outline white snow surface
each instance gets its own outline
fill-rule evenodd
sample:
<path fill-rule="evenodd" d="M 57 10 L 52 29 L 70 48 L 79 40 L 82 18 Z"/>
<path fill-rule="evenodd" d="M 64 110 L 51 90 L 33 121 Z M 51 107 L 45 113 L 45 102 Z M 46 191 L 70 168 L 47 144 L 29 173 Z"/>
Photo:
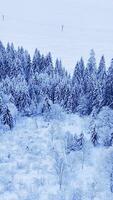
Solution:
<path fill-rule="evenodd" d="M 113 200 L 113 195 L 110 191 L 110 174 L 111 166 L 109 163 L 111 162 L 110 157 L 113 152 L 113 148 L 96 147 L 94 148 L 89 141 L 89 125 L 92 121 L 88 118 L 81 118 L 76 115 L 67 115 L 64 120 L 53 120 L 49 122 L 44 120 L 42 117 L 24 117 L 18 121 L 15 127 L 12 131 L 1 132 L 0 137 L 0 200 L 91 200 Z M 83 131 L 85 138 L 86 144 L 83 151 L 72 152 L 69 154 L 65 154 L 65 137 L 68 132 L 74 135 L 75 134 L 79 136 Z M 59 176 L 59 169 L 60 164 L 58 163 L 62 163 L 62 185 L 60 189 L 59 181 L 61 176 Z"/>
<path fill-rule="evenodd" d="M 53 57 L 53 61 L 57 57 L 62 59 L 64 66 L 71 72 L 72 72 L 77 61 L 82 56 L 87 61 L 89 54 L 90 49 L 94 49 L 96 53 L 97 58 L 98 62 L 102 54 L 106 54 L 105 55 L 108 67 L 113 56 L 113 29 L 112 25 L 113 13 L 113 0 L 59 0 L 55 1 L 51 0 L 35 0 L 31 1 L 25 0 L 21 0 L 17 1 L 13 0 L 0 0 L 0 40 L 6 45 L 7 42 L 13 42 L 16 47 L 21 45 L 30 51 L 31 55 L 33 55 L 34 49 L 37 47 L 41 52 L 45 54 L 51 50 Z M 61 30 L 62 24 L 64 27 L 63 31 Z M 2 19 L 4 14 L 4 20 Z"/>

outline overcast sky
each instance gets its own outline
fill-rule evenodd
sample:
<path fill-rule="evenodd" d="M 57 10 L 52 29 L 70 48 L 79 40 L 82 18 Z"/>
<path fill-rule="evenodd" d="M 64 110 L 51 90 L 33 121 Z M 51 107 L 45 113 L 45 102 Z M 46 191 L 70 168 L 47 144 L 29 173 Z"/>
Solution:
<path fill-rule="evenodd" d="M 80 56 L 87 58 L 90 49 L 94 48 L 96 52 L 98 58 L 101 54 L 105 53 L 107 61 L 113 56 L 113 0 L 17 0 L 0 0 L 0 14 L 1 18 L 0 23 L 0 39 L 4 42 L 12 41 L 16 45 L 22 45 L 26 47 L 32 53 L 34 48 L 37 47 L 44 52 L 51 51 L 55 57 L 61 57 L 63 60 L 65 65 L 69 65 L 71 69 L 71 67 Z M 64 27 L 64 31 L 61 36 L 60 30 L 63 23 Z M 2 15 L 6 16 L 4 24 L 2 22 Z"/>
<path fill-rule="evenodd" d="M 102 26 L 104 25 L 108 27 L 111 25 L 112 27 L 113 17 L 113 0 L 0 0 L 0 12 L 3 13 L 9 17 L 29 20 L 33 20 L 45 22 L 59 22 L 63 21 L 69 23 L 73 20 L 73 24 L 76 25 L 76 21 L 78 25 L 78 20 L 81 24 L 81 26 L 85 24 L 93 23 L 94 27 Z"/>

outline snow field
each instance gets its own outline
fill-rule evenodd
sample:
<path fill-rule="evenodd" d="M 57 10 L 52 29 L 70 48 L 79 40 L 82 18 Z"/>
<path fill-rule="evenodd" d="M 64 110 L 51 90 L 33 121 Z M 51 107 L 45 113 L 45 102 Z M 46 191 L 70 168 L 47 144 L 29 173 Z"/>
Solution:
<path fill-rule="evenodd" d="M 5 133 L 0 135 L 0 200 L 62 200 L 60 199 L 69 200 L 75 200 L 73 199 L 82 200 L 100 200 L 98 199 L 107 200 L 112 200 L 113 198 L 109 188 L 110 186 L 109 178 L 110 170 L 108 163 L 108 159 L 110 163 L 110 155 L 112 152 L 112 146 L 109 150 L 102 147 L 94 148 L 89 141 L 89 135 L 87 127 L 89 122 L 88 119 L 84 119 L 73 115 L 71 115 L 66 117 L 63 121 L 54 120 L 49 122 L 45 121 L 42 117 L 37 117 L 29 118 L 25 117 L 18 122 L 16 126 L 12 132 L 8 131 Z M 65 154 L 65 140 L 67 132 L 80 135 L 81 132 L 84 132 L 86 143 L 83 151 L 74 151 L 69 154 Z"/>

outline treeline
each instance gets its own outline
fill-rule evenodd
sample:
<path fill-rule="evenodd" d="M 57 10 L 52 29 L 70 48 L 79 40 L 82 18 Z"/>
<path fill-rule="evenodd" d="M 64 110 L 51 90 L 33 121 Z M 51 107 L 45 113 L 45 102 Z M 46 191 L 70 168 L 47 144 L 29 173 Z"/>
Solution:
<path fill-rule="evenodd" d="M 42 109 L 40 109 L 40 112 L 44 112 L 44 109 L 50 109 L 50 100 L 52 104 L 58 104 L 62 107 L 68 112 L 74 113 L 78 112 L 82 115 L 89 115 L 95 109 L 97 113 L 104 106 L 108 106 L 113 108 L 113 60 L 112 58 L 110 67 L 106 69 L 105 60 L 103 55 L 100 60 L 99 67 L 96 63 L 95 54 L 91 49 L 90 56 L 86 67 L 82 58 L 80 60 L 76 65 L 72 76 L 63 68 L 61 60 L 56 60 L 55 67 L 52 61 L 51 53 L 49 53 L 45 56 L 36 49 L 33 57 L 31 60 L 30 54 L 25 50 L 21 47 L 16 50 L 13 45 L 8 43 L 6 49 L 0 41 L 0 101 L 0 105 L 3 109 L 3 106 L 7 107 L 7 102 L 12 102 L 17 107 L 18 111 L 25 115 L 37 114 L 38 106 L 43 104 Z"/>

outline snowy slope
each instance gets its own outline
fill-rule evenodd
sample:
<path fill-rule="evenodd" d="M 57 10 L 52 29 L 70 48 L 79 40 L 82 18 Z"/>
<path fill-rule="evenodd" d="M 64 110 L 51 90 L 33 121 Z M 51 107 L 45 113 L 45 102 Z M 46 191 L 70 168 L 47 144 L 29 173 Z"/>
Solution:
<path fill-rule="evenodd" d="M 65 154 L 65 146 L 64 139 L 65 133 L 70 132 L 70 133 L 79 135 L 82 131 L 84 132 L 86 141 L 88 141 L 88 131 L 86 127 L 88 127 L 89 119 L 83 119 L 77 116 L 71 115 L 63 120 L 65 121 L 53 121 L 49 122 L 45 121 L 40 117 L 34 118 L 24 118 L 18 122 L 16 126 L 12 132 L 8 131 L 4 134 L 0 134 L 0 200 L 71 200 L 101 200 L 112 200 L 113 196 L 110 192 L 109 168 L 108 161 L 111 150 L 112 153 L 112 149 L 99 148 L 95 148 L 87 143 L 87 149 L 85 146 L 84 152 L 82 151 L 71 152 L 70 154 Z M 59 170 L 63 168 L 62 185 L 60 189 L 59 185 L 59 179 L 60 181 Z"/>
<path fill-rule="evenodd" d="M 54 1 L 50 0 L 44 1 L 35 0 L 31 1 L 23 0 L 18 1 L 12 0 L 0 0 L 0 38 L 5 44 L 8 42 L 14 42 L 15 46 L 22 45 L 32 53 L 36 47 L 44 53 L 51 51 L 54 58 L 58 57 L 62 59 L 65 67 L 72 71 L 75 64 L 78 59 L 82 56 L 87 60 L 90 49 L 94 48 L 96 52 L 98 61 L 102 54 L 105 54 L 108 66 L 113 55 L 113 36 L 112 38 L 113 30 L 112 24 L 113 14 L 113 1 L 109 0 L 105 1 L 101 0 L 60 0 Z M 64 25 L 64 29 L 62 33 L 61 29 L 61 25 Z M 3 22 L 2 16 L 4 14 L 4 20 Z"/>

